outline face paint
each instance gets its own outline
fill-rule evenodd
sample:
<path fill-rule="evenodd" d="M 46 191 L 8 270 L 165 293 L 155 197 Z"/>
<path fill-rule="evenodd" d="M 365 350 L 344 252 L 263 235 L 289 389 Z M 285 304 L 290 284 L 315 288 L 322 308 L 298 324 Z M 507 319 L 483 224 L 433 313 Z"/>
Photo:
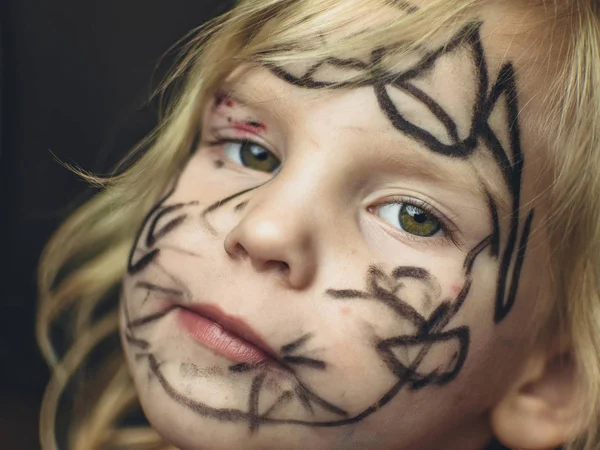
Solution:
<path fill-rule="evenodd" d="M 494 197 L 483 187 L 490 229 L 452 259 L 437 255 L 446 264 L 435 268 L 425 257 L 407 265 L 424 247 L 426 236 L 407 244 L 393 261 L 403 260 L 403 264 L 366 260 L 367 271 L 321 288 L 305 307 L 289 306 L 261 276 L 268 270 L 255 267 L 249 279 L 240 267 L 254 259 L 252 247 L 244 248 L 239 263 L 231 265 L 232 255 L 223 256 L 222 235 L 249 216 L 260 214 L 261 203 L 276 197 L 288 175 L 263 174 L 260 183 L 247 167 L 234 170 L 218 151 L 222 144 L 205 145 L 190 161 L 181 178 L 147 215 L 130 255 L 122 302 L 125 344 L 138 372 L 144 371 L 151 390 L 191 415 L 225 426 L 240 426 L 254 438 L 282 429 L 332 429 L 377 423 L 383 411 L 422 392 L 439 395 L 439 387 L 459 383 L 474 348 L 478 348 L 476 325 L 461 318 L 465 310 L 476 307 L 481 298 L 473 299 L 475 269 L 494 274 L 495 306 L 487 303 L 489 323 L 503 321 L 514 305 L 534 213 L 530 209 L 521 220 L 521 188 L 524 157 L 521 150 L 515 75 L 511 62 L 503 65 L 492 84 L 480 36 L 480 22 L 469 25 L 443 46 L 430 52 L 401 73 L 376 72 L 378 77 L 354 83 L 319 79 L 320 69 L 330 65 L 341 71 L 348 69 L 369 71 L 387 56 L 378 48 L 367 62 L 354 58 L 327 58 L 300 75 L 277 67 L 268 68 L 279 78 L 303 90 L 327 87 L 367 88 L 388 126 L 435 156 L 466 163 L 484 153 L 493 161 L 511 198 L 508 230 L 501 230 L 500 210 Z M 474 81 L 474 104 L 466 125 L 419 81 L 435 72 L 441 59 L 451 60 L 456 52 L 470 60 Z M 218 94 L 210 112 L 216 117 L 206 126 L 209 132 L 218 127 L 271 140 L 274 127 L 266 121 L 248 117 L 245 102 Z M 206 336 L 195 339 L 193 326 L 182 336 L 176 318 L 183 310 L 192 312 L 222 328 L 222 335 L 209 343 Z M 441 125 L 433 130 L 425 127 L 399 99 L 411 99 Z M 248 329 L 234 324 L 237 319 L 247 315 L 263 287 L 270 302 L 246 322 Z M 504 140 L 489 118 L 505 103 L 503 125 L 508 137 Z M 333 310 L 345 321 L 337 329 L 328 325 Z M 192 189 L 202 177 L 208 190 L 224 196 Z M 259 332 L 265 323 L 276 323 L 266 339 Z M 235 349 L 222 349 L 223 335 L 230 336 Z M 201 177 L 192 175 L 205 158 L 208 164 Z M 360 363 L 342 357 L 358 348 Z M 283 326 L 273 309 L 292 319 Z M 234 299 L 220 293 L 219 288 L 236 294 Z M 207 312 L 211 307 L 223 308 L 219 315 Z M 265 262 L 256 256 L 257 266 Z"/>
<path fill-rule="evenodd" d="M 414 66 L 400 73 L 383 73 L 379 67 L 377 78 L 356 82 L 317 81 L 313 78 L 318 69 L 327 64 L 336 67 L 350 67 L 364 71 L 372 70 L 385 58 L 385 50 L 379 49 L 372 52 L 371 65 L 355 59 L 328 58 L 313 65 L 304 75 L 295 76 L 279 67 L 272 67 L 273 73 L 288 82 L 305 89 L 362 87 L 372 86 L 381 109 L 396 129 L 422 144 L 430 151 L 453 158 L 468 158 L 475 152 L 480 142 L 485 142 L 486 150 L 490 152 L 504 176 L 507 186 L 513 196 L 511 222 L 508 240 L 502 255 L 494 319 L 498 323 L 508 315 L 514 303 L 524 256 L 526 252 L 532 220 L 534 215 L 533 209 L 528 212 L 521 231 L 520 206 L 521 184 L 524 159 L 522 153 L 518 116 L 519 110 L 513 65 L 509 62 L 503 65 L 495 83 L 490 86 L 487 65 L 480 37 L 480 23 L 472 23 L 464 27 L 450 42 L 425 56 Z M 471 55 L 472 63 L 477 75 L 477 94 L 468 135 L 463 139 L 459 138 L 457 125 L 450 115 L 427 93 L 415 86 L 414 82 L 428 72 L 434 70 L 439 59 L 465 48 Z M 450 144 L 443 143 L 427 130 L 416 125 L 405 118 L 389 95 L 391 89 L 399 90 L 423 104 L 442 124 L 451 140 Z M 494 110 L 502 100 L 506 106 L 505 124 L 509 134 L 509 148 L 505 148 L 488 121 Z M 496 207 L 490 195 L 490 208 L 495 228 L 492 241 L 492 251 L 497 255 L 499 251 L 499 231 Z M 517 253 L 515 253 L 519 230 L 521 236 Z M 510 286 L 506 295 L 506 285 L 510 277 Z"/>

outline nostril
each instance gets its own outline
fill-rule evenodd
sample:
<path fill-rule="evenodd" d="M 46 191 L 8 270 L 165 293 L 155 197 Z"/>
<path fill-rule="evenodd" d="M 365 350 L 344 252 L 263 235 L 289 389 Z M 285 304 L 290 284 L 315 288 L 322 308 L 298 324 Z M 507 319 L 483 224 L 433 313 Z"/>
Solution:
<path fill-rule="evenodd" d="M 284 274 L 288 274 L 290 270 L 289 264 L 285 262 L 280 262 L 280 271 Z"/>
<path fill-rule="evenodd" d="M 262 266 L 262 270 L 270 270 L 276 272 L 278 272 L 283 275 L 287 276 L 290 271 L 290 267 L 286 262 L 274 260 L 263 262 Z"/>
<path fill-rule="evenodd" d="M 248 254 L 245 248 L 239 243 L 237 243 L 232 250 L 227 252 L 232 256 L 235 257 L 243 258 L 247 256 Z"/>

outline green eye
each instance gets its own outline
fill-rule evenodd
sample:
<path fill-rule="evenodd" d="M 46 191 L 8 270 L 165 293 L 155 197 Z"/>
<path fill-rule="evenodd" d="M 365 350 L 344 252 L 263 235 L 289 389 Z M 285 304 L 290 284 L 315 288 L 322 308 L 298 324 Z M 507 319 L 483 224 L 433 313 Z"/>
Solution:
<path fill-rule="evenodd" d="M 253 170 L 269 173 L 276 172 L 280 166 L 280 160 L 271 152 L 261 146 L 249 141 L 241 141 L 239 142 L 228 142 L 223 145 L 223 150 L 228 157 L 233 161 L 243 166 Z"/>
<path fill-rule="evenodd" d="M 384 205 L 379 208 L 379 215 L 389 223 L 401 229 L 410 234 L 421 237 L 431 237 L 438 233 L 442 228 L 440 221 L 432 214 L 412 204 L 402 202 L 400 203 L 392 203 Z"/>

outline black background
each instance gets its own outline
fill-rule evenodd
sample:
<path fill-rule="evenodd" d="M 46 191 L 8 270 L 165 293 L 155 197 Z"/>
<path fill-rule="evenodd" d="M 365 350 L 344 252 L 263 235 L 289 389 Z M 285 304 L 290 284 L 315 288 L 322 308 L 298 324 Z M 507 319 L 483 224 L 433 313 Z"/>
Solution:
<path fill-rule="evenodd" d="M 1 202 L 0 315 L 0 448 L 8 450 L 30 450 L 39 448 L 37 430 L 39 402 L 48 378 L 48 372 L 37 348 L 34 333 L 37 261 L 45 241 L 72 209 L 90 195 L 85 183 L 57 163 L 53 156 L 95 172 L 106 173 L 126 150 L 153 127 L 155 115 L 149 108 L 140 111 L 151 90 L 151 80 L 158 82 L 174 59 L 169 57 L 156 69 L 159 60 L 176 41 L 217 12 L 225 10 L 230 2 L 217 0 L 0 0 L 0 198 Z"/>

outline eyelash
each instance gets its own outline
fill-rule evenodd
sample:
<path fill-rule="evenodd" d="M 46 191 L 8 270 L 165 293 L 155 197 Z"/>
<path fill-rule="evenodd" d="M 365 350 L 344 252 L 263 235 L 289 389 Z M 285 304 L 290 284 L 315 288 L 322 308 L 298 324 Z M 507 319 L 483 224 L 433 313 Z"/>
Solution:
<path fill-rule="evenodd" d="M 419 242 L 423 242 L 433 244 L 442 240 L 447 242 L 451 242 L 458 247 L 461 247 L 461 243 L 457 240 L 458 229 L 450 220 L 440 213 L 427 203 L 421 200 L 412 197 L 400 196 L 393 196 L 371 206 L 369 209 L 373 214 L 381 207 L 386 205 L 401 204 L 414 206 L 433 216 L 440 224 L 443 235 L 438 237 L 421 237 L 408 233 L 401 228 L 390 225 L 387 221 L 383 221 L 392 228 L 394 234 L 399 234 L 403 237 Z"/>
<path fill-rule="evenodd" d="M 262 148 L 266 150 L 276 157 L 282 164 L 283 162 L 282 158 L 278 154 L 262 143 L 256 141 L 245 137 L 241 138 L 234 138 L 225 136 L 216 131 L 212 132 L 212 140 L 206 142 L 208 146 L 215 147 L 222 146 L 226 144 L 248 144 L 257 146 Z"/>
<path fill-rule="evenodd" d="M 281 159 L 277 153 L 273 151 L 267 146 L 250 138 L 246 137 L 238 138 L 240 137 L 229 137 L 220 133 L 219 131 L 212 131 L 212 139 L 206 143 L 210 146 L 217 146 L 229 143 L 235 143 L 242 144 L 247 143 L 261 147 L 268 151 L 274 155 L 279 159 Z"/>

